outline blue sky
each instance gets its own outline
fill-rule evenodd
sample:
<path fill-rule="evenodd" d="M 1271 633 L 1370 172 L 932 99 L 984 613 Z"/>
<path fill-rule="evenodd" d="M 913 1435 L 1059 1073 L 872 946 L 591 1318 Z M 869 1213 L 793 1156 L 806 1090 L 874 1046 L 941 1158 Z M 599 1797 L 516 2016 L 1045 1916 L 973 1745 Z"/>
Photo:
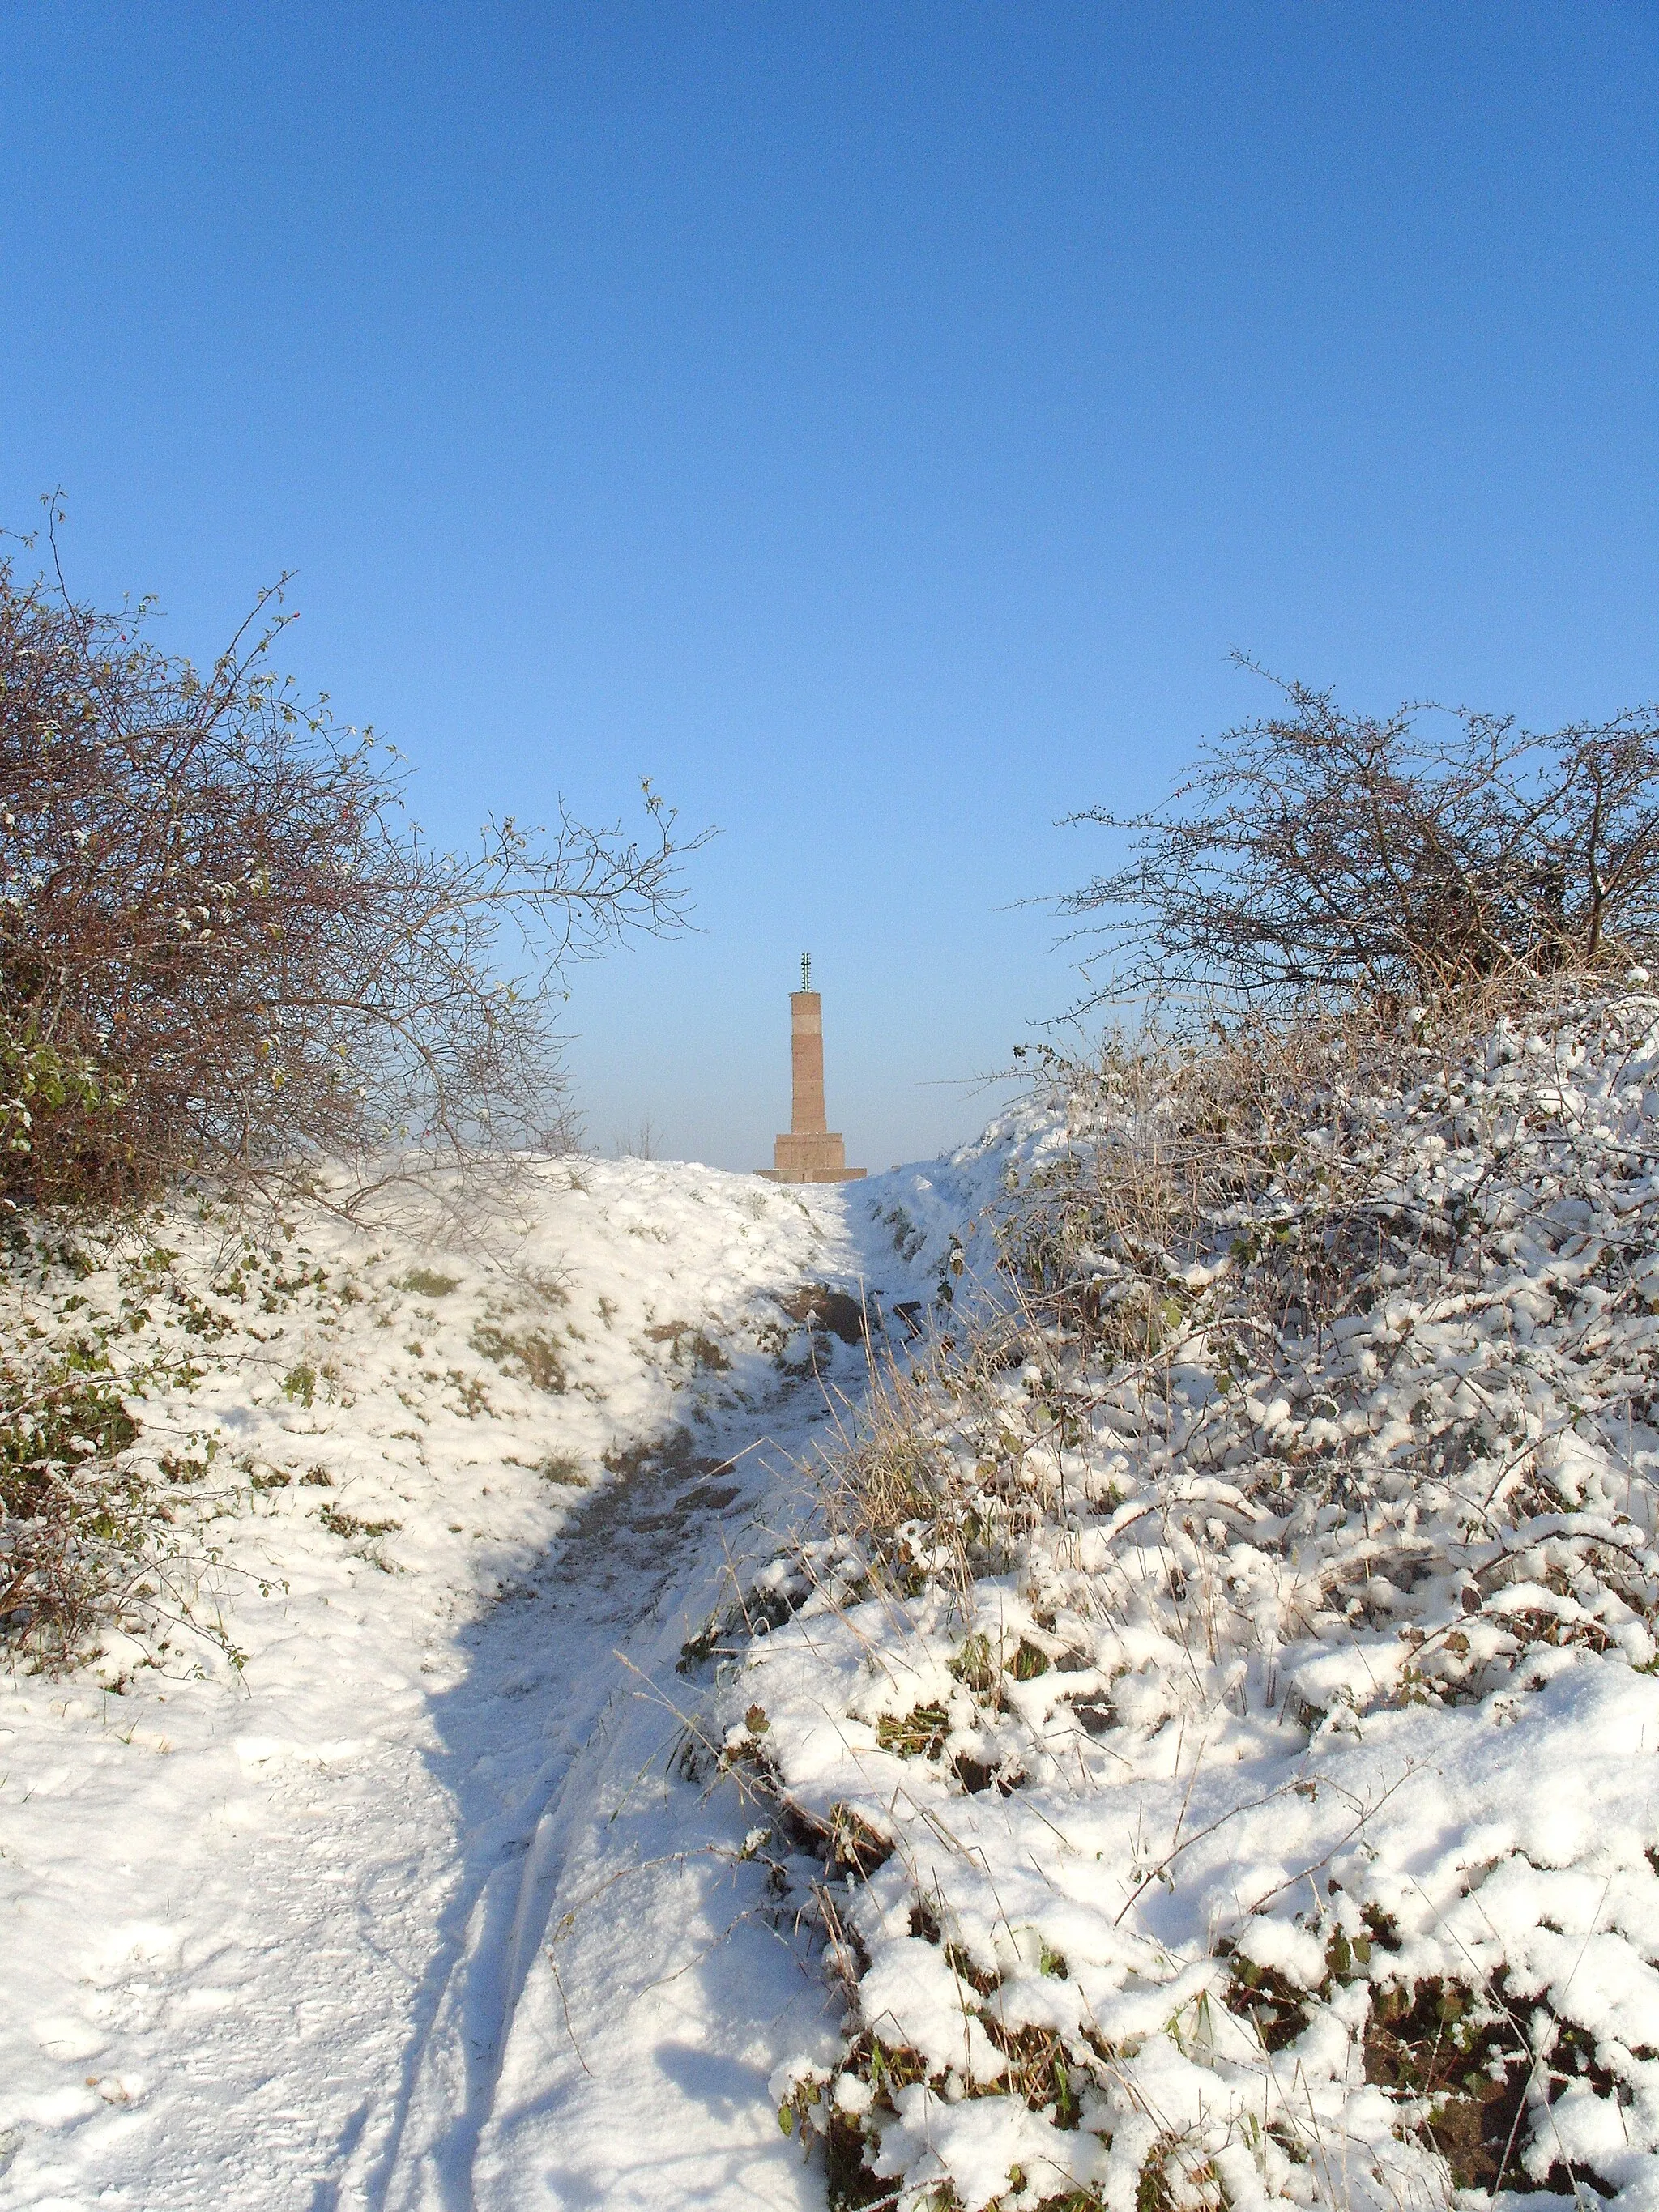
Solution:
<path fill-rule="evenodd" d="M 830 1114 L 861 1164 L 928 1154 L 978 1126 L 987 1074 L 1075 988 L 1052 918 L 1013 902 L 1080 881 L 1105 857 L 1100 833 L 1053 826 L 1069 809 L 1153 800 L 1199 742 L 1261 703 L 1230 647 L 1376 708 L 1427 694 L 1557 724 L 1658 692 L 1659 15 L 1652 5 L 936 5 L 374 6 L 0 4 L 0 520 L 27 528 L 40 490 L 64 486 L 72 580 L 88 594 L 155 591 L 179 650 L 211 653 L 263 581 L 296 568 L 289 664 L 418 764 L 417 813 L 431 830 L 465 836 L 485 811 L 626 811 L 641 773 L 720 836 L 694 863 L 699 933 L 578 974 L 570 1061 L 597 1146 L 650 1120 L 669 1155 L 758 1165 L 787 1115 L 787 994 L 805 947 L 826 995 Z"/>

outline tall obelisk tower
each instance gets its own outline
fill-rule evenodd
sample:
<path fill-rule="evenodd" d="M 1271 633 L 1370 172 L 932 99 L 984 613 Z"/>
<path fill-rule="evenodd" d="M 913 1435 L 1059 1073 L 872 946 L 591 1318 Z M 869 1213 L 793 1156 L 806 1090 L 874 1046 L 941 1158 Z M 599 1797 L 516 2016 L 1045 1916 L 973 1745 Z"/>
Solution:
<path fill-rule="evenodd" d="M 775 1138 L 774 1169 L 759 1171 L 769 1179 L 789 1182 L 833 1183 L 863 1178 L 867 1170 L 846 1167 L 844 1138 L 826 1127 L 821 995 L 811 988 L 811 955 L 802 956 L 802 989 L 791 994 L 792 1124 L 790 1132 Z"/>

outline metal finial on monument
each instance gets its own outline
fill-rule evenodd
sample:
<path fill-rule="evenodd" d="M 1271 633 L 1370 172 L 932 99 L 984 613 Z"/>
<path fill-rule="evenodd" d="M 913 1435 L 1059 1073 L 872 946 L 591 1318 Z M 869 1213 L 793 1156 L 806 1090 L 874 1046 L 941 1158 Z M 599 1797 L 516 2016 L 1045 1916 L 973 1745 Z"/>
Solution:
<path fill-rule="evenodd" d="M 802 979 L 801 988 L 804 993 L 811 990 L 811 953 L 804 953 L 801 960 Z"/>

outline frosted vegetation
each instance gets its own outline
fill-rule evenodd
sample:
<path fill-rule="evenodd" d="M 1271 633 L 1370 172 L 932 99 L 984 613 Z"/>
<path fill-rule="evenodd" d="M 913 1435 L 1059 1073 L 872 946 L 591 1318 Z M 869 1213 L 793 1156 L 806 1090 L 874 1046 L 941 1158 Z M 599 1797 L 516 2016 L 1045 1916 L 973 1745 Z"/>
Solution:
<path fill-rule="evenodd" d="M 756 1595 L 777 1617 L 724 1693 L 721 1755 L 766 1802 L 785 1901 L 818 1928 L 848 2008 L 839 2049 L 805 2054 L 776 2079 L 783 2126 L 822 2146 L 837 2202 L 1036 2208 L 1483 2203 L 1500 2195 L 1651 2202 L 1659 2130 L 1659 1879 L 1655 1871 L 1656 1377 L 1659 1376 L 1659 1000 L 1515 992 L 1489 1024 L 1309 1024 L 1199 1051 L 1111 1054 L 987 1135 L 1005 1192 L 963 1243 L 952 1335 L 889 1391 L 831 1479 L 827 1527 L 775 1565 Z M 799 1850 L 826 1861 L 804 1887 Z"/>
<path fill-rule="evenodd" d="M 487 823 L 472 852 L 436 850 L 409 821 L 393 757 L 270 672 L 276 601 L 205 672 L 158 650 L 142 605 L 106 615 L 0 562 L 0 1632 L 9 1654 L 5 1891 L 19 2000 L 1 2038 L 0 2176 L 27 2200 L 517 2205 L 568 2165 L 574 2202 L 881 2206 L 900 2212 L 1439 2212 L 1659 2210 L 1659 722 L 1650 709 L 1541 737 L 1481 714 L 1352 715 L 1310 689 L 1218 743 L 1160 812 L 1115 821 L 1128 853 L 1066 903 L 1097 961 L 1088 1002 L 1180 988 L 1215 1019 L 1078 1060 L 1028 1052 L 1029 1098 L 954 1158 L 837 1190 L 787 1194 L 698 1167 L 576 1161 L 554 1024 L 570 962 L 681 918 L 684 842 L 648 786 L 641 832 Z M 331 1821 L 374 1909 L 308 1881 L 309 1821 Z"/>

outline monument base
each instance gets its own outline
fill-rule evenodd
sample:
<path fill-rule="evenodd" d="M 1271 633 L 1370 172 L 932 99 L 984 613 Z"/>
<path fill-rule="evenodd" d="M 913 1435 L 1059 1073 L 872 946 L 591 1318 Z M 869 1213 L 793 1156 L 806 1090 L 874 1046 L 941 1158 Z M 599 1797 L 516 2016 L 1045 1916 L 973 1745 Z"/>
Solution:
<path fill-rule="evenodd" d="M 823 1184 L 841 1183 L 865 1178 L 869 1171 L 862 1168 L 843 1168 L 836 1169 L 809 1169 L 805 1170 L 787 1172 L 775 1169 L 755 1170 L 759 1178 L 781 1182 Z"/>
<path fill-rule="evenodd" d="M 863 1178 L 867 1170 L 846 1167 L 844 1139 L 837 1133 L 781 1133 L 775 1139 L 774 1169 L 757 1171 L 766 1179 L 786 1182 L 809 1183 L 839 1183 Z"/>

